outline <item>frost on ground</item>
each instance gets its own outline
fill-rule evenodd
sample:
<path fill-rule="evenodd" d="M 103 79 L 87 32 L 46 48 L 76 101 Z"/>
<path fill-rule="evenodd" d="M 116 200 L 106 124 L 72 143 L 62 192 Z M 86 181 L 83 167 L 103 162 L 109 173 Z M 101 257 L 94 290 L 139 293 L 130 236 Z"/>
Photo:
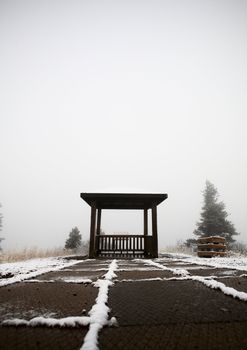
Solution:
<path fill-rule="evenodd" d="M 66 283 L 83 284 L 88 284 L 92 283 L 92 280 L 87 278 L 73 277 L 65 278 L 59 277 L 61 278 L 45 280 L 43 278 L 42 280 L 36 279 L 30 279 L 23 281 L 26 283 L 47 283 L 62 282 Z"/>
<path fill-rule="evenodd" d="M 115 259 L 110 264 L 105 275 L 100 279 L 97 280 L 93 285 L 99 289 L 98 295 L 95 303 L 89 312 L 87 316 L 73 316 L 57 319 L 58 318 L 39 316 L 28 320 L 17 318 L 3 320 L 2 325 L 9 326 L 26 326 L 35 327 L 39 326 L 54 327 L 68 327 L 89 326 L 89 330 L 85 337 L 81 350 L 98 350 L 98 335 L 101 329 L 106 325 L 113 326 L 117 324 L 116 318 L 112 317 L 109 321 L 108 317 L 110 310 L 107 305 L 108 299 L 108 291 L 110 286 L 113 285 L 113 278 L 117 277 L 115 273 L 118 267 Z M 13 283 L 33 277 L 46 272 L 54 271 L 73 265 L 79 261 L 71 262 L 63 261 L 63 259 L 36 259 L 36 260 L 19 263 L 9 264 L 4 264 L 5 269 L 3 268 L 1 273 L 12 273 L 14 276 L 8 279 L 3 279 L 2 285 Z M 75 278 L 77 279 L 63 279 L 63 281 L 70 283 L 93 283 L 88 279 Z M 26 282 L 33 282 L 38 280 L 31 279 Z M 39 281 L 40 283 L 45 281 Z"/>
<path fill-rule="evenodd" d="M 185 277 L 191 274 L 185 269 L 169 268 L 164 265 L 161 264 L 153 261 L 151 260 L 145 260 L 145 264 L 148 265 L 154 266 L 158 268 L 163 270 L 172 272 L 173 274 L 178 275 L 182 277 Z"/>
<path fill-rule="evenodd" d="M 42 258 L 40 259 L 33 259 L 31 260 L 12 263 L 8 263 L 0 264 L 0 287 L 19 282 L 23 281 L 27 279 L 35 277 L 48 272 L 57 271 L 67 267 L 69 267 L 79 263 L 79 260 L 68 260 L 61 258 Z"/>
<path fill-rule="evenodd" d="M 117 322 L 114 316 L 109 322 L 108 315 L 110 311 L 109 307 L 107 306 L 108 298 L 108 291 L 110 286 L 113 285 L 112 278 L 117 277 L 115 273 L 118 267 L 115 259 L 110 264 L 108 272 L 104 275 L 104 279 L 99 279 L 93 284 L 100 289 L 99 290 L 98 296 L 96 300 L 96 303 L 89 312 L 90 318 L 90 325 L 89 330 L 85 337 L 84 342 L 80 350 L 98 350 L 98 335 L 100 330 L 106 325 L 115 325 Z"/>
<path fill-rule="evenodd" d="M 236 289 L 229 287 L 228 287 L 224 284 L 220 282 L 216 281 L 212 279 L 208 279 L 204 277 L 196 276 L 191 276 L 190 280 L 191 279 L 195 281 L 200 282 L 207 286 L 208 287 L 213 289 L 217 289 L 224 293 L 224 294 L 238 299 L 242 301 L 247 301 L 247 293 L 239 291 L 236 290 Z"/>
<path fill-rule="evenodd" d="M 227 258 L 217 257 L 219 258 L 205 258 L 193 257 L 188 255 L 174 254 L 166 254 L 166 258 L 159 258 L 154 261 L 145 260 L 147 264 L 158 267 L 161 269 L 165 270 L 169 269 L 164 265 L 169 258 L 174 262 L 183 263 L 183 266 L 186 266 L 186 263 L 190 264 L 194 264 L 208 266 L 216 268 L 226 268 L 231 270 L 234 269 L 242 271 L 247 271 L 247 258 L 238 259 L 229 257 Z M 227 286 L 221 282 L 215 281 L 213 276 L 207 277 L 195 276 L 191 276 L 189 272 L 185 269 L 168 268 L 176 275 L 180 275 L 182 278 L 199 282 L 205 285 L 210 288 L 219 290 L 226 295 L 236 298 L 242 301 L 247 301 L 247 293 L 239 291 L 233 288 Z"/>
<path fill-rule="evenodd" d="M 247 271 L 247 257 L 223 257 L 205 258 L 201 258 L 194 256 L 183 254 L 170 253 L 168 254 L 164 254 L 164 257 L 154 260 L 158 262 L 163 262 L 168 260 L 166 259 L 170 259 L 174 262 L 178 262 L 186 265 L 187 264 L 194 264 L 212 267 L 219 268 L 235 269 L 241 271 Z"/>
<path fill-rule="evenodd" d="M 24 319 L 12 319 L 6 320 L 2 322 L 2 325 L 9 326 L 28 326 L 35 327 L 39 326 L 56 327 L 56 326 L 61 327 L 69 327 L 86 326 L 90 323 L 90 318 L 86 316 L 74 316 L 63 318 L 58 319 L 49 317 L 45 317 L 39 316 L 41 317 L 35 317 L 28 321 Z"/>
<path fill-rule="evenodd" d="M 24 326 L 69 327 L 90 326 L 84 340 L 81 350 L 98 350 L 98 337 L 99 333 L 104 326 L 109 326 L 116 325 L 117 321 L 114 317 L 109 319 L 108 295 L 109 289 L 114 283 L 113 279 L 117 277 L 116 271 L 148 271 L 163 270 L 173 272 L 173 277 L 169 278 L 155 278 L 135 280 L 121 280 L 121 282 L 129 281 L 138 282 L 146 281 L 183 280 L 194 281 L 202 284 L 209 288 L 216 289 L 222 292 L 226 295 L 233 297 L 245 302 L 247 301 L 247 293 L 239 291 L 215 280 L 215 276 L 194 276 L 190 270 L 192 264 L 198 266 L 198 269 L 209 266 L 213 268 L 228 269 L 231 275 L 233 270 L 247 271 L 247 258 L 216 258 L 208 259 L 185 255 L 167 254 L 162 258 L 150 260 L 135 259 L 130 262 L 129 267 L 125 267 L 126 262 L 111 260 L 108 261 L 108 266 L 106 269 L 106 264 L 97 264 L 97 266 L 102 265 L 102 268 L 94 270 L 107 272 L 95 282 L 89 279 L 73 276 L 59 279 L 62 281 L 70 283 L 90 283 L 98 289 L 98 295 L 93 306 L 87 316 L 74 316 L 58 319 L 54 318 L 53 315 L 42 316 L 32 315 L 32 320 L 19 319 L 5 320 L 2 324 L 10 326 Z M 51 259 L 37 259 L 19 263 L 7 264 L 0 265 L 0 272 L 2 277 L 0 280 L 0 286 L 24 280 L 27 282 L 49 282 L 35 280 L 34 277 L 47 272 L 59 270 L 64 268 L 70 271 L 69 267 L 82 261 L 68 261 L 64 259 L 49 258 Z M 86 267 L 80 271 L 88 271 Z M 138 267 L 142 264 L 145 267 Z"/>

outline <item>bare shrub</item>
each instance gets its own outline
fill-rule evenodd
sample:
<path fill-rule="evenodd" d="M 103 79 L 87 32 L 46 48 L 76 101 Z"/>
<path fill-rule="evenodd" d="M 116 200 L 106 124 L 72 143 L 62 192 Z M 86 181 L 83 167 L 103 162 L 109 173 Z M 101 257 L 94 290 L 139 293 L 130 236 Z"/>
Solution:
<path fill-rule="evenodd" d="M 194 246 L 190 246 L 188 247 L 185 242 L 181 241 L 183 240 L 178 240 L 176 244 L 177 245 L 173 245 L 167 246 L 161 249 L 161 253 L 180 253 L 192 255 L 196 255 L 196 250 L 195 252 Z"/>
<path fill-rule="evenodd" d="M 242 255 L 246 256 L 247 254 L 247 244 L 246 244 L 242 242 L 237 242 L 239 241 L 232 243 L 229 247 L 230 253 L 233 253 Z"/>

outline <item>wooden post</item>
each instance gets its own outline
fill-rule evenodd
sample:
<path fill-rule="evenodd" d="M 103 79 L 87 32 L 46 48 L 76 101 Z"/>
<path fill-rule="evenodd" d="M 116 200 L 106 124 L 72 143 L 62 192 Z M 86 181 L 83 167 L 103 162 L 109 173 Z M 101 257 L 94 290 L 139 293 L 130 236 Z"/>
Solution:
<path fill-rule="evenodd" d="M 152 208 L 152 227 L 153 245 L 153 257 L 156 258 L 158 257 L 158 244 L 157 227 L 157 207 L 155 204 Z"/>
<path fill-rule="evenodd" d="M 91 220 L 90 233 L 90 237 L 89 254 L 89 258 L 94 258 L 95 256 L 95 238 L 96 220 L 96 205 L 94 204 L 92 204 L 91 209 Z"/>
<path fill-rule="evenodd" d="M 148 257 L 149 254 L 147 253 L 151 253 L 148 250 L 147 243 L 148 227 L 148 209 L 144 209 L 144 257 Z"/>
<path fill-rule="evenodd" d="M 148 235 L 148 210 L 146 209 L 144 209 L 144 236 Z"/>
<path fill-rule="evenodd" d="M 101 223 L 101 209 L 98 209 L 97 212 L 97 227 L 96 231 L 97 235 L 100 235 Z"/>

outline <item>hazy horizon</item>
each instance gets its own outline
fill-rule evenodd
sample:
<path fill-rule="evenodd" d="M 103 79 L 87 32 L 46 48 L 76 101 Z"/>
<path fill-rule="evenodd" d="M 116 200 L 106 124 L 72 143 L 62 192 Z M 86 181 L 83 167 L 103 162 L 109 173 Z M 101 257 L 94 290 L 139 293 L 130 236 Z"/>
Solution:
<path fill-rule="evenodd" d="M 207 179 L 215 185 L 237 231 L 242 233 L 235 239 L 247 243 L 246 203 L 247 193 L 247 140 L 246 136 L 247 118 L 247 4 L 244 0 L 152 1 L 113 1 L 0 0 L 0 90 L 1 94 L 0 113 L 1 126 L 0 155 L 1 162 L 0 183 L 0 211 L 4 217 L 0 236 L 5 238 L 1 245 L 5 249 L 37 246 L 44 247 L 63 246 L 72 228 L 78 226 L 84 240 L 89 238 L 90 208 L 80 197 L 80 193 L 126 188 L 133 193 L 137 189 L 168 194 L 168 199 L 158 207 L 159 248 L 176 244 L 178 240 L 191 239 L 202 208 L 202 193 Z M 102 211 L 102 229 L 108 232 L 142 233 L 142 212 Z"/>

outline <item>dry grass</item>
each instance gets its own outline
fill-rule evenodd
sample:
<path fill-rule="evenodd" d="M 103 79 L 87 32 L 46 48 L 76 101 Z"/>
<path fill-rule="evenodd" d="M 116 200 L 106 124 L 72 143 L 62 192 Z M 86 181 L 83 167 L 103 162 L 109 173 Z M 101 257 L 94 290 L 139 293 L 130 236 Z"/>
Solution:
<path fill-rule="evenodd" d="M 187 247 L 184 245 L 177 244 L 177 245 L 172 246 L 168 246 L 160 250 L 161 253 L 181 253 L 191 255 L 196 255 L 196 252 L 192 252 L 194 251 L 192 249 Z"/>
<path fill-rule="evenodd" d="M 37 258 L 54 257 L 70 255 L 72 254 L 71 251 L 65 250 L 62 247 L 50 249 L 41 249 L 37 247 L 33 247 L 31 248 L 26 248 L 19 250 L 12 250 L 4 251 L 0 252 L 0 262 L 11 262 L 22 261 Z"/>

